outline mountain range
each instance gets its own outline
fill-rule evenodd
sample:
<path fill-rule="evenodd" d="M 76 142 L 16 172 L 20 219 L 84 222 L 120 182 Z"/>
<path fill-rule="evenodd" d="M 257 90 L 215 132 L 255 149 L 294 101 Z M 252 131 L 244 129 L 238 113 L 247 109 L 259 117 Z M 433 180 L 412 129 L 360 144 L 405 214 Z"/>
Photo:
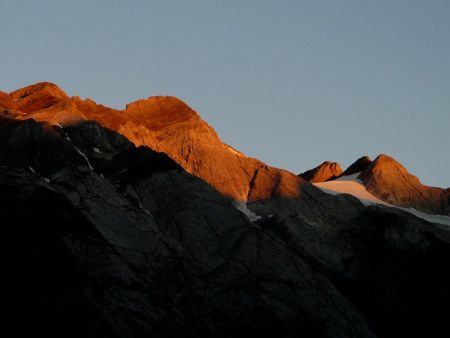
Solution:
<path fill-rule="evenodd" d="M 344 171 L 338 163 L 329 161 L 298 175 L 247 156 L 222 141 L 213 128 L 185 103 L 175 97 L 155 96 L 129 103 L 123 111 L 102 106 L 89 99 L 69 96 L 55 84 L 43 82 L 8 93 L 0 92 L 0 216 L 2 220 L 0 244 L 5 275 L 2 299 L 7 309 L 5 322 L 17 336 L 40 334 L 53 337 L 236 337 L 250 336 L 291 337 L 351 337 L 446 336 L 447 305 L 450 299 L 450 189 L 425 186 L 392 157 L 381 154 L 374 161 L 363 156 Z"/>

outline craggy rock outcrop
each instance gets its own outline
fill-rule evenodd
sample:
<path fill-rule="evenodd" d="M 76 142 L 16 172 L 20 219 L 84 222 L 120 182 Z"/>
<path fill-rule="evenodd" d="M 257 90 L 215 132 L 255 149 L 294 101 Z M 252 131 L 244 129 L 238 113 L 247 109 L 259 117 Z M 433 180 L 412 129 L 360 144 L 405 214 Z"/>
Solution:
<path fill-rule="evenodd" d="M 342 174 L 341 176 L 347 176 L 352 175 L 365 170 L 372 162 L 372 160 L 367 156 L 363 156 L 350 165 Z"/>
<path fill-rule="evenodd" d="M 439 214 L 450 214 L 449 191 L 440 188 L 427 186 L 423 185 L 417 177 L 411 174 L 399 163 L 391 157 L 381 154 L 362 173 L 359 177 L 364 183 L 367 190 L 377 197 L 389 203 L 399 206 L 408 207 L 412 207 L 425 212 Z"/>
<path fill-rule="evenodd" d="M 298 175 L 308 182 L 313 183 L 318 183 L 323 182 L 334 179 L 340 176 L 343 172 L 341 166 L 335 162 L 326 161 L 314 168 L 306 171 Z"/>
<path fill-rule="evenodd" d="M 3 276 L 2 305 L 6 309 L 4 330 L 11 328 L 16 336 L 81 337 L 233 337 L 253 336 L 292 337 L 374 337 L 361 314 L 338 290 L 313 262 L 285 243 L 283 239 L 261 225 L 251 222 L 226 199 L 202 180 L 189 174 L 167 156 L 145 147 L 136 147 L 124 137 L 93 122 L 82 122 L 63 128 L 29 120 L 23 121 L 0 119 L 0 245 Z M 310 186 L 316 199 L 324 194 Z"/>
<path fill-rule="evenodd" d="M 121 111 L 98 105 L 92 100 L 83 100 L 77 97 L 69 97 L 55 85 L 50 83 L 39 83 L 13 92 L 9 95 L 15 100 L 16 109 L 22 113 L 13 117 L 23 119 L 30 118 L 55 124 L 69 125 L 84 120 L 95 120 L 103 126 L 116 131 L 125 136 L 137 146 L 144 145 L 167 154 L 189 172 L 203 179 L 224 195 L 241 201 L 258 196 L 266 197 L 268 193 L 279 194 L 288 193 L 284 196 L 295 196 L 304 181 L 289 172 L 267 166 L 259 160 L 247 157 L 221 141 L 217 134 L 199 115 L 183 102 L 175 97 L 159 96 L 137 101 L 129 104 L 125 110 Z M 265 185 L 251 183 L 257 173 L 260 184 L 264 181 Z M 270 170 L 259 170 L 265 166 Z"/>

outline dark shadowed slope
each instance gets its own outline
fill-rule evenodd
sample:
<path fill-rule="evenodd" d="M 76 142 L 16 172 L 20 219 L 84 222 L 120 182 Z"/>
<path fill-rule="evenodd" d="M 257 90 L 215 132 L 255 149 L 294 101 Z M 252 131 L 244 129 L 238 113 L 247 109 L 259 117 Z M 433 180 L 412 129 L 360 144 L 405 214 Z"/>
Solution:
<path fill-rule="evenodd" d="M 5 286 L 2 297 L 8 321 L 17 335 L 28 334 L 56 337 L 190 337 L 282 336 L 293 337 L 299 334 L 311 337 L 372 337 L 371 332 L 360 313 L 336 289 L 331 282 L 280 239 L 258 225 L 250 222 L 225 198 L 200 179 L 189 174 L 167 156 L 144 147 L 136 147 L 122 136 L 93 122 L 83 122 L 62 128 L 30 120 L 22 121 L 2 119 L 0 123 L 0 216 L 2 220 L 0 245 Z"/>
<path fill-rule="evenodd" d="M 223 144 L 212 128 L 184 103 L 173 97 L 154 97 L 131 104 L 123 112 L 68 96 L 53 84 L 42 83 L 10 94 L 0 94 L 0 216 L 0 254 L 3 270 L 2 304 L 6 310 L 4 330 L 12 329 L 15 336 L 80 337 L 394 337 L 446 337 L 450 294 L 450 228 L 425 221 L 401 210 L 379 206 L 365 206 L 352 195 L 330 195 L 288 172 L 270 167 Z M 362 163 L 368 175 L 366 184 L 399 180 L 398 171 L 411 180 L 392 159 L 381 156 L 372 163 Z M 238 211 L 230 197 L 251 201 L 249 206 L 259 217 L 249 217 Z M 385 177 L 383 171 L 388 169 L 394 173 Z"/>

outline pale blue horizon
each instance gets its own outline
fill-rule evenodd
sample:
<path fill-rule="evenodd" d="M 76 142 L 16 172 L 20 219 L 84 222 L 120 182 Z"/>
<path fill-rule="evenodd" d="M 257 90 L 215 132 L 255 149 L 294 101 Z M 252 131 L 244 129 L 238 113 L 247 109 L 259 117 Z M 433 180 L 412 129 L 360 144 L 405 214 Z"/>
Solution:
<path fill-rule="evenodd" d="M 381 153 L 390 154 L 427 185 L 450 187 L 450 143 L 447 136 L 450 130 L 450 2 L 434 0 L 326 1 L 93 1 L 39 1 L 1 0 L 0 36 L 2 43 L 0 58 L 1 90 L 10 91 L 40 81 L 55 82 L 70 95 L 92 98 L 99 103 L 117 108 L 137 99 L 155 95 L 173 95 L 179 97 L 199 113 L 219 134 L 222 140 L 250 156 L 258 158 L 269 164 L 298 173 L 312 168 L 326 160 L 338 161 L 344 168 L 363 155 L 374 157 Z"/>

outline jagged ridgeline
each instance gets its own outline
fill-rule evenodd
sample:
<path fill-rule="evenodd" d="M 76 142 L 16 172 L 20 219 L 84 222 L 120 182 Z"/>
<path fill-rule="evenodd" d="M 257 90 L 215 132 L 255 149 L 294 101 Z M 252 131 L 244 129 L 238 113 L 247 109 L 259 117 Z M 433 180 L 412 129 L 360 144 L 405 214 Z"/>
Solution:
<path fill-rule="evenodd" d="M 3 271 L 2 304 L 6 310 L 4 330 L 12 336 L 39 335 L 54 337 L 356 337 L 442 336 L 445 332 L 450 298 L 450 232 L 446 225 L 429 222 L 401 209 L 376 203 L 361 203 L 360 199 L 347 194 L 330 195 L 298 176 L 248 157 L 222 142 L 214 130 L 184 103 L 173 97 L 152 97 L 134 102 L 121 111 L 98 105 L 94 101 L 70 97 L 54 84 L 41 83 L 9 93 L 0 93 L 0 243 Z M 441 189 L 420 200 L 400 198 L 409 191 L 388 184 L 397 177 L 386 172 L 386 168 L 400 169 L 394 159 L 381 156 L 374 161 L 360 161 L 350 172 L 328 162 L 322 169 L 309 172 L 308 181 L 316 176 L 315 182 L 332 181 L 357 174 L 365 188 L 387 203 L 443 215 L 448 214 L 448 190 Z"/>

